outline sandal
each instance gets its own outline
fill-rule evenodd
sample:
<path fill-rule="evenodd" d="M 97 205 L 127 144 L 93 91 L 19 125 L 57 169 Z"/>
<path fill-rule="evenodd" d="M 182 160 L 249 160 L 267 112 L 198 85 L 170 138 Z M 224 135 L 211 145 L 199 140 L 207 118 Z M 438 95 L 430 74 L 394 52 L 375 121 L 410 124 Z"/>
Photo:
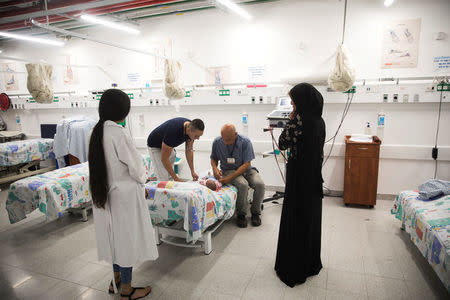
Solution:
<path fill-rule="evenodd" d="M 113 281 L 111 281 L 108 291 L 109 294 L 115 294 L 114 290 Z M 121 284 L 121 281 L 118 281 L 117 283 L 116 281 L 116 285 L 117 289 L 119 289 Z"/>
<path fill-rule="evenodd" d="M 143 296 L 136 298 L 132 298 L 132 297 L 136 291 L 136 290 L 141 289 L 145 290 L 145 287 L 132 287 L 132 291 L 131 293 L 127 295 L 124 294 L 120 294 L 121 297 L 128 297 L 129 300 L 134 300 L 143 298 L 147 296 L 151 293 L 152 289 L 150 287 L 150 291 Z"/>

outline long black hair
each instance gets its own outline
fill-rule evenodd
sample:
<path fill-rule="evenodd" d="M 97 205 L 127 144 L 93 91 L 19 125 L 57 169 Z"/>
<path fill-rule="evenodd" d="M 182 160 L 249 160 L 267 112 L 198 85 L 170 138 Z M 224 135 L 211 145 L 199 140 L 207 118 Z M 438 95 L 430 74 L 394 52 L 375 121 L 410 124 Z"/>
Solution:
<path fill-rule="evenodd" d="M 89 183 L 94 205 L 99 208 L 105 208 L 109 188 L 108 185 L 108 178 L 105 155 L 103 144 L 104 126 L 105 121 L 110 120 L 115 122 L 124 120 L 130 111 L 130 100 L 127 94 L 120 90 L 116 89 L 109 89 L 102 94 L 99 105 L 99 120 L 92 132 L 89 145 L 89 153 L 88 157 L 89 165 Z"/>

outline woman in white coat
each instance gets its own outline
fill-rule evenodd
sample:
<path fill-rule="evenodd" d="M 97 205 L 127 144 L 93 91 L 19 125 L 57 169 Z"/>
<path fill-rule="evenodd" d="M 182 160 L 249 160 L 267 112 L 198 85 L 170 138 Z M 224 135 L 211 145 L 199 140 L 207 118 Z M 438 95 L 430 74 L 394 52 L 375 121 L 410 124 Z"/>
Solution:
<path fill-rule="evenodd" d="M 146 180 L 146 175 L 141 156 L 136 149 L 128 132 L 121 126 L 130 110 L 130 100 L 127 94 L 120 90 L 111 89 L 104 92 L 99 103 L 99 121 L 94 128 L 91 137 L 89 147 L 89 159 L 90 185 L 93 201 L 93 212 L 98 254 L 99 260 L 107 261 L 113 265 L 114 276 L 109 289 L 109 293 L 114 293 L 121 286 L 121 299 L 137 299 L 147 296 L 151 291 L 151 287 L 137 288 L 131 286 L 132 267 L 144 261 L 157 259 L 158 253 L 156 246 L 156 240 L 145 198 L 144 184 Z"/>

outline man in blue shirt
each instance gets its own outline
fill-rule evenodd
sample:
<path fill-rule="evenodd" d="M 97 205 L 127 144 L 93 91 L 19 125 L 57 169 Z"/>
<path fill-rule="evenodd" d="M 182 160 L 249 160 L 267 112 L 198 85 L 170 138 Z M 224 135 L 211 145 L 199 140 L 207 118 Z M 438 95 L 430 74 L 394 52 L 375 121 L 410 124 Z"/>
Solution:
<path fill-rule="evenodd" d="M 202 120 L 198 119 L 191 120 L 179 117 L 168 120 L 153 130 L 148 137 L 147 144 L 148 145 L 152 168 L 158 180 L 163 181 L 167 181 L 171 178 L 175 181 L 182 181 L 176 174 L 173 167 L 175 161 L 176 155 L 175 147 L 177 147 L 183 143 L 185 143 L 185 153 L 186 159 L 190 168 L 192 177 L 194 181 L 198 180 L 198 175 L 194 172 L 193 151 L 193 146 L 194 140 L 198 140 L 203 134 L 204 128 L 204 124 Z"/>
<path fill-rule="evenodd" d="M 249 186 L 254 189 L 253 202 L 251 208 L 251 221 L 253 226 L 257 226 L 261 225 L 261 205 L 265 191 L 265 185 L 257 170 L 251 166 L 251 162 L 255 157 L 251 141 L 247 138 L 237 133 L 233 124 L 227 124 L 222 127 L 221 136 L 216 138 L 213 143 L 211 157 L 211 165 L 215 176 L 222 184 L 226 184 L 230 183 L 238 188 L 238 192 L 236 204 L 237 225 L 242 228 L 247 227 L 247 221 L 246 217 L 247 209 L 247 198 Z M 220 170 L 217 166 L 220 160 Z"/>

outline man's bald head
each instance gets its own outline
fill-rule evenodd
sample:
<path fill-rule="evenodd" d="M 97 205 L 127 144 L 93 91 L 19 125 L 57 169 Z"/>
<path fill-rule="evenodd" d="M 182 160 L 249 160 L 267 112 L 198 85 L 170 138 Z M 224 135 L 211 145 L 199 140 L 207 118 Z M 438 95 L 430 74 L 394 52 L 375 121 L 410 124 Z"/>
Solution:
<path fill-rule="evenodd" d="M 237 134 L 235 126 L 232 124 L 226 124 L 222 127 L 221 131 L 221 135 L 223 140 L 226 145 L 230 145 L 234 144 Z"/>

